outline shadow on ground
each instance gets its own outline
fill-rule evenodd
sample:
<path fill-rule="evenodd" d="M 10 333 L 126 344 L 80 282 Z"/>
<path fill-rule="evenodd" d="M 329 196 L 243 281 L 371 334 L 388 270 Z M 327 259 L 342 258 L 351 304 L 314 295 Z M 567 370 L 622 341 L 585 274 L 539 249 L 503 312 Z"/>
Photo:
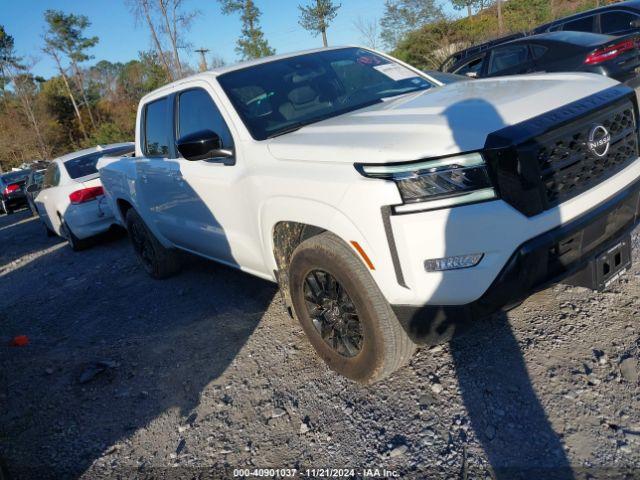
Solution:
<path fill-rule="evenodd" d="M 537 478 L 552 479 L 570 479 L 574 476 L 560 439 L 551 425 L 531 382 L 520 346 L 511 328 L 506 314 L 500 314 L 488 319 L 479 321 L 467 327 L 462 334 L 455 336 L 450 343 L 450 349 L 463 400 L 473 429 L 487 456 L 496 479 L 513 480 Z"/>
<path fill-rule="evenodd" d="M 165 281 L 153 281 L 137 265 L 126 239 L 116 237 L 77 254 L 64 246 L 6 273 L 0 280 L 3 292 L 0 300 L 0 456 L 5 458 L 9 471 L 18 478 L 73 478 L 79 476 L 108 449 L 169 411 L 187 418 L 198 404 L 201 392 L 229 366 L 254 330 L 277 291 L 273 285 L 233 270 L 206 262 L 189 265 L 181 276 Z M 16 248 L 15 239 L 39 234 L 38 224 L 27 222 L 0 232 L 0 243 Z M 27 334 L 32 342 L 26 347 L 8 347 L 8 340 L 18 334 Z M 57 240 L 47 239 L 15 255 L 23 256 Z"/>

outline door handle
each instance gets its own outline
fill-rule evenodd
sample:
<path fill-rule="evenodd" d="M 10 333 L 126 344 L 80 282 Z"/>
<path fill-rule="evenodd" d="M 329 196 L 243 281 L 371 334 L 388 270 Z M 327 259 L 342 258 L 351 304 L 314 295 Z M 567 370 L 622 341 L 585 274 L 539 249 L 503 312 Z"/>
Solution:
<path fill-rule="evenodd" d="M 141 176 L 140 177 L 143 183 L 147 183 L 148 182 L 148 178 L 146 174 L 141 174 Z"/>

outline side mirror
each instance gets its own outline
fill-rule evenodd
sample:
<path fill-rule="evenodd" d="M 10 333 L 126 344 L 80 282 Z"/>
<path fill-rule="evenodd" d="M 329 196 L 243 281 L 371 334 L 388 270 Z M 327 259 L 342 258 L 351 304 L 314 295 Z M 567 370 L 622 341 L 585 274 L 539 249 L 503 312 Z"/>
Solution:
<path fill-rule="evenodd" d="M 210 130 L 202 130 L 184 136 L 177 140 L 177 148 L 180 154 L 186 159 L 191 161 L 220 159 L 225 165 L 234 165 L 233 157 L 234 153 L 232 150 L 223 148 L 222 140 L 218 134 Z"/>
<path fill-rule="evenodd" d="M 35 193 L 39 191 L 39 186 L 36 184 L 30 184 L 26 189 L 27 192 L 30 193 Z"/>
<path fill-rule="evenodd" d="M 474 71 L 470 71 L 465 74 L 466 77 L 473 78 L 473 79 L 478 78 L 478 73 Z"/>

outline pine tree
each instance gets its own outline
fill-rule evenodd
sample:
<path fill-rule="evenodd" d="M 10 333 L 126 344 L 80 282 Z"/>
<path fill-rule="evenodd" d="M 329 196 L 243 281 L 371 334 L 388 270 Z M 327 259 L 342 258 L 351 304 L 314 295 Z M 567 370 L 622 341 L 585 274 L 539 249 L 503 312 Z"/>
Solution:
<path fill-rule="evenodd" d="M 69 59 L 77 89 L 79 90 L 88 113 L 92 126 L 97 127 L 86 94 L 83 75 L 78 64 L 94 57 L 86 54 L 87 49 L 95 46 L 99 41 L 98 37 L 84 37 L 83 32 L 91 24 L 86 16 L 82 15 L 66 14 L 61 11 L 47 10 L 44 15 L 49 28 L 45 36 L 46 48 L 50 51 L 65 55 Z"/>
<path fill-rule="evenodd" d="M 241 36 L 237 41 L 236 52 L 245 60 L 259 58 L 266 56 L 273 55 L 276 51 L 270 47 L 262 31 L 259 23 L 259 19 L 261 12 L 252 0 L 219 0 L 222 6 L 222 10 L 223 14 L 230 14 L 240 12 L 242 25 Z"/>
<path fill-rule="evenodd" d="M 450 0 L 455 10 L 461 10 L 466 8 L 468 17 L 472 17 L 474 9 L 480 9 L 484 6 L 485 0 Z"/>
<path fill-rule="evenodd" d="M 312 32 L 315 35 L 322 34 L 324 48 L 328 46 L 326 31 L 330 23 L 334 20 L 337 15 L 337 11 L 341 8 L 341 4 L 334 4 L 332 0 L 315 0 L 315 4 L 313 3 L 307 6 L 299 6 L 300 14 L 299 24 L 305 29 Z"/>

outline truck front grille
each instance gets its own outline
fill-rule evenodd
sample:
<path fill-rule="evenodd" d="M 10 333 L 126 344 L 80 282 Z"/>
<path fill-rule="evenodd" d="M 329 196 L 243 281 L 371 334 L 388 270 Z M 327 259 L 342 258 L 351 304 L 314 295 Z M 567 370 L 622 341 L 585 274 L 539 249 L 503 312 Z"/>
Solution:
<path fill-rule="evenodd" d="M 581 119 L 557 131 L 552 132 L 538 140 L 541 146 L 538 155 L 541 179 L 546 197 L 546 208 L 555 206 L 589 189 L 622 169 L 638 157 L 638 139 L 635 114 L 631 101 L 591 118 Z M 592 128 L 598 125 L 605 127 L 611 136 L 609 152 L 603 157 L 596 156 L 587 146 Z"/>
<path fill-rule="evenodd" d="M 484 153 L 500 197 L 527 216 L 533 216 L 567 201 L 606 180 L 629 165 L 639 157 L 637 103 L 635 92 L 621 84 L 521 123 L 509 126 L 488 136 Z M 603 129 L 596 129 L 600 134 L 590 137 L 596 127 L 604 127 L 610 136 L 609 148 L 605 155 L 603 149 L 596 146 L 595 151 L 589 145 L 592 140 L 600 140 L 603 136 Z"/>

